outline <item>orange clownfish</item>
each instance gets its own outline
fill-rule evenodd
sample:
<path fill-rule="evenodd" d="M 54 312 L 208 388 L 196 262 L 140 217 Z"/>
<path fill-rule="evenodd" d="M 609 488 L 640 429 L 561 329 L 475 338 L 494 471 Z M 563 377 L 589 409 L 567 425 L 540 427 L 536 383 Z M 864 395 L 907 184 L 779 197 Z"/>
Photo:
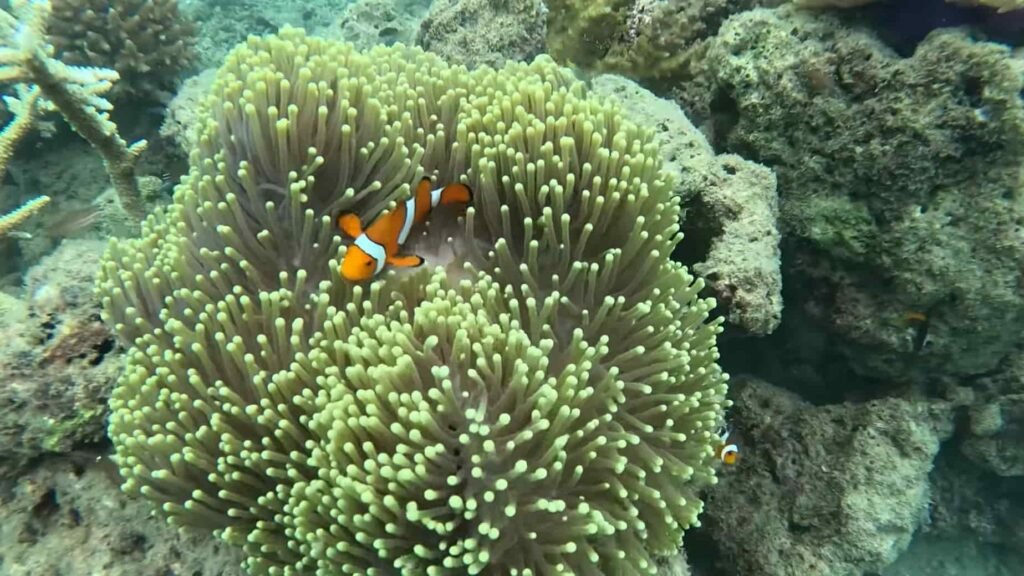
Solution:
<path fill-rule="evenodd" d="M 383 270 L 385 264 L 400 267 L 415 267 L 423 264 L 425 259 L 416 255 L 398 255 L 399 250 L 408 238 L 413 225 L 425 221 L 432 209 L 440 205 L 469 204 L 473 198 L 469 187 L 461 183 L 451 184 L 439 189 L 432 189 L 430 179 L 425 177 L 420 182 L 414 194 L 392 211 L 382 214 L 364 231 L 358 216 L 351 213 L 342 214 L 337 221 L 339 228 L 355 241 L 349 247 L 339 268 L 340 275 L 347 280 L 354 282 L 368 280 Z"/>
<path fill-rule="evenodd" d="M 734 443 L 728 443 L 731 430 L 727 426 L 719 432 L 718 442 L 715 448 L 715 458 L 719 460 L 726 465 L 733 465 L 737 463 L 739 455 L 739 451 L 738 446 Z"/>

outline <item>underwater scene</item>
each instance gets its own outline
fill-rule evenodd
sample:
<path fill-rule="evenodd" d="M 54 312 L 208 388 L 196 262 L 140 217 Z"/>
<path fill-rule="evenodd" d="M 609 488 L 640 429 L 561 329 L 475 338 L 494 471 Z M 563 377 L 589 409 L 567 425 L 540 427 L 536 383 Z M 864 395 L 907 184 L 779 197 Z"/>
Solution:
<path fill-rule="evenodd" d="M 0 576 L 555 576 L 1022 576 L 1024 570 L 1024 0 L 0 0 Z"/>

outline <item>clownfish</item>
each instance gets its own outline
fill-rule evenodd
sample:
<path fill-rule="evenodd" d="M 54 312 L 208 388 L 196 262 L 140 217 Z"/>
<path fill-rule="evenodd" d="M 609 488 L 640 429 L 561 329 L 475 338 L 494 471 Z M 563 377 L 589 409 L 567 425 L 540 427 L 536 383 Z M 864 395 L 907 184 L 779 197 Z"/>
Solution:
<path fill-rule="evenodd" d="M 420 182 L 414 194 L 392 211 L 382 214 L 364 230 L 358 216 L 352 213 L 339 215 L 337 223 L 342 232 L 355 240 L 349 247 L 339 268 L 340 275 L 347 280 L 354 282 L 368 280 L 383 270 L 385 264 L 397 267 L 416 267 L 424 264 L 424 259 L 417 255 L 398 255 L 399 250 L 408 238 L 413 225 L 425 221 L 432 209 L 440 205 L 467 204 L 472 201 L 472 193 L 469 187 L 460 183 L 451 184 L 437 189 L 432 189 L 430 178 L 425 177 Z"/>
<path fill-rule="evenodd" d="M 729 443 L 728 441 L 731 431 L 728 427 L 723 427 L 718 436 L 718 442 L 715 448 L 715 458 L 719 460 L 726 465 L 733 465 L 737 463 L 739 455 L 739 451 L 738 446 L 734 443 Z"/>

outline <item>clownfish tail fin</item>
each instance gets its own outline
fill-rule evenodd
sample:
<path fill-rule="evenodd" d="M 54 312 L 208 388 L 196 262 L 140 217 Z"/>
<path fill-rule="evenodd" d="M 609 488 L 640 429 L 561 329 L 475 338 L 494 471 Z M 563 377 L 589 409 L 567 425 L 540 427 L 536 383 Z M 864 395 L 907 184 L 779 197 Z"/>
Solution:
<path fill-rule="evenodd" d="M 439 205 L 462 204 L 468 204 L 472 202 L 473 198 L 472 190 L 467 185 L 460 183 L 454 183 L 446 186 L 442 189 L 440 197 Z"/>
<path fill-rule="evenodd" d="M 411 255 L 405 256 L 395 255 L 387 257 L 387 263 L 393 266 L 401 268 L 410 268 L 422 266 L 425 262 L 424 258 L 417 255 Z"/>

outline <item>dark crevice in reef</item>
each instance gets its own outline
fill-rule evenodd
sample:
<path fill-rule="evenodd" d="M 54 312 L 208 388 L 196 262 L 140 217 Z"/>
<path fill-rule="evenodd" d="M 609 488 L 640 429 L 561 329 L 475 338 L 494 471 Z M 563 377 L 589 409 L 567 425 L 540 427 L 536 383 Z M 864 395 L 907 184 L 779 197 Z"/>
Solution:
<path fill-rule="evenodd" d="M 911 56 L 920 42 L 935 29 L 968 26 L 983 39 L 1019 46 L 1024 44 L 1024 9 L 1001 13 L 994 9 L 986 7 L 971 7 L 952 4 L 944 0 L 885 0 L 856 9 L 843 11 L 839 14 L 847 23 L 864 25 L 872 28 L 885 43 L 903 57 Z"/>
<path fill-rule="evenodd" d="M 720 219 L 710 214 L 710 208 L 699 195 L 684 203 L 685 215 L 683 219 L 682 231 L 684 235 L 685 241 L 679 243 L 672 252 L 671 258 L 692 268 L 694 264 L 705 261 L 708 257 L 714 240 L 722 236 L 723 232 Z"/>
<path fill-rule="evenodd" d="M 710 127 L 709 142 L 717 154 L 728 153 L 729 135 L 740 121 L 740 112 L 737 102 L 731 95 L 731 90 L 727 90 L 723 87 L 719 87 L 710 103 L 709 111 L 710 117 L 708 123 Z"/>

